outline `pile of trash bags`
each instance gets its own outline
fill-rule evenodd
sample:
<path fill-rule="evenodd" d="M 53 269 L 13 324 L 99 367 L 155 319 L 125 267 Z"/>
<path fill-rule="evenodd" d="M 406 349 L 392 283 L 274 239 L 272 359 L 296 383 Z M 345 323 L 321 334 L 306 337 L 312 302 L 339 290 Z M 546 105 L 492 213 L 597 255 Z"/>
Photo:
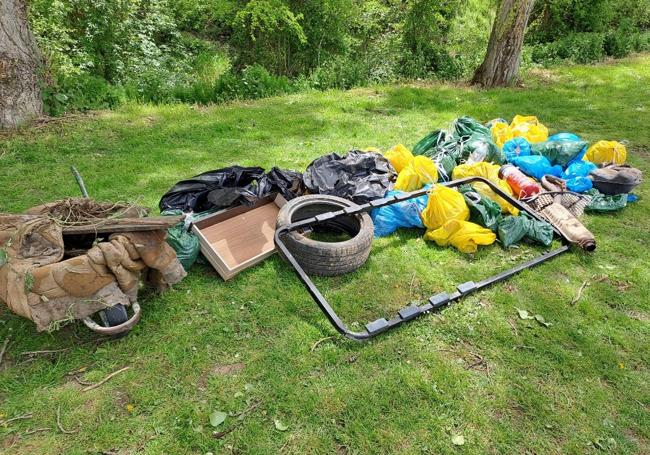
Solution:
<path fill-rule="evenodd" d="M 411 150 L 400 143 L 381 154 L 378 149 L 352 150 L 344 154 L 333 153 L 319 157 L 308 165 L 304 173 L 274 167 L 268 173 L 261 167 L 233 166 L 206 172 L 176 183 L 160 200 L 159 207 L 163 213 L 188 213 L 185 223 L 170 229 L 169 240 L 186 270 L 195 261 L 199 250 L 198 241 L 188 229 L 190 222 L 203 214 L 242 204 L 249 205 L 273 193 L 280 193 L 287 200 L 306 194 L 324 194 L 342 197 L 361 204 L 387 196 L 429 188 L 422 196 L 375 209 L 371 213 L 377 237 L 388 236 L 400 228 L 419 228 L 425 230 L 424 238 L 443 246 L 450 245 L 465 253 L 474 253 L 480 246 L 499 242 L 506 248 L 523 241 L 533 242 L 548 246 L 553 240 L 553 225 L 522 213 L 483 182 L 452 189 L 436 183 L 476 176 L 487 179 L 508 195 L 527 201 L 546 195 L 549 201 L 559 193 L 573 195 L 579 206 L 578 215 L 584 211 L 603 212 L 619 210 L 637 198 L 631 192 L 641 181 L 641 171 L 626 165 L 627 150 L 624 142 L 601 140 L 591 144 L 573 133 L 565 132 L 549 135 L 549 129 L 535 116 L 515 115 L 511 122 L 500 118 L 484 123 L 467 116 L 455 119 L 447 129 L 436 129 L 419 140 Z"/>
<path fill-rule="evenodd" d="M 424 237 L 442 246 L 451 245 L 466 253 L 475 252 L 479 245 L 487 245 L 499 241 L 505 248 L 526 240 L 548 246 L 553 240 L 553 227 L 549 222 L 521 213 L 484 183 L 476 183 L 455 189 L 440 186 L 435 183 L 475 176 L 486 178 L 508 194 L 525 202 L 545 194 L 550 202 L 558 194 L 570 195 L 582 202 L 581 211 L 602 212 L 618 210 L 637 198 L 630 192 L 642 181 L 641 171 L 625 164 L 628 152 L 623 142 L 600 140 L 591 145 L 574 133 L 562 132 L 549 136 L 549 129 L 534 116 L 516 115 L 512 120 L 494 119 L 484 124 L 468 116 L 455 119 L 447 130 L 437 129 L 426 135 L 410 150 L 400 143 L 384 154 L 398 173 L 395 190 L 413 191 L 429 185 L 432 189 L 424 196 L 372 210 L 376 238 L 388 235 L 401 227 L 418 227 L 426 229 Z"/>

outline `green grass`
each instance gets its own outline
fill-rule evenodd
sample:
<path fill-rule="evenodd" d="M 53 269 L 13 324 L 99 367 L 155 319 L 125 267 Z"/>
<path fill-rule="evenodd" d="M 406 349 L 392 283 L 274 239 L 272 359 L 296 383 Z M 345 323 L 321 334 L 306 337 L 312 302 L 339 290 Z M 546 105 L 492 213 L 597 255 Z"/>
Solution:
<path fill-rule="evenodd" d="M 337 336 L 288 267 L 276 256 L 224 283 L 209 266 L 196 265 L 185 280 L 161 296 L 142 293 L 143 319 L 127 338 L 101 344 L 80 324 L 52 333 L 36 333 L 31 322 L 1 310 L 0 338 L 12 337 L 0 371 L 0 410 L 2 420 L 30 412 L 33 417 L 0 426 L 3 453 L 360 453 L 650 453 L 650 297 L 649 271 L 650 191 L 646 183 L 638 189 L 641 200 L 615 215 L 586 216 L 584 222 L 597 236 L 598 250 L 589 256 L 575 251 L 364 344 Z M 234 163 L 302 169 L 316 156 L 353 147 L 376 146 L 384 150 L 400 141 L 411 147 L 422 135 L 462 114 L 485 120 L 519 114 L 536 114 L 553 131 L 573 131 L 588 139 L 628 139 L 631 163 L 650 175 L 650 56 L 640 56 L 615 63 L 529 73 L 522 88 L 481 91 L 444 85 L 387 87 L 295 95 L 207 108 L 188 106 L 133 106 L 29 128 L 0 140 L 0 211 L 17 212 L 39 203 L 79 193 L 68 166 L 77 165 L 93 197 L 103 200 L 135 200 L 154 208 L 160 196 L 177 180 Z M 345 320 L 356 326 L 465 280 L 478 279 L 530 256 L 533 247 L 504 251 L 498 246 L 482 248 L 473 258 L 423 241 L 418 230 L 403 230 L 375 242 L 369 262 L 355 274 L 317 281 Z M 127 365 L 132 367 L 96 389 L 86 393 L 68 373 L 85 367 L 79 378 L 92 383 Z M 243 416 L 229 416 L 217 431 L 232 430 L 219 439 L 213 437 L 208 415 L 216 409 Z M 552 324 L 549 328 L 518 318 L 517 308 L 541 315 Z M 68 349 L 58 353 L 30 357 L 22 352 L 49 349 Z M 60 405 L 62 425 L 75 434 L 58 432 L 55 412 Z M 577 305 L 570 304 L 584 281 L 589 283 Z M 453 436 L 464 435 L 464 446 L 453 445 Z M 280 432 L 273 423 L 277 419 L 289 428 Z M 36 427 L 50 430 L 27 435 Z"/>

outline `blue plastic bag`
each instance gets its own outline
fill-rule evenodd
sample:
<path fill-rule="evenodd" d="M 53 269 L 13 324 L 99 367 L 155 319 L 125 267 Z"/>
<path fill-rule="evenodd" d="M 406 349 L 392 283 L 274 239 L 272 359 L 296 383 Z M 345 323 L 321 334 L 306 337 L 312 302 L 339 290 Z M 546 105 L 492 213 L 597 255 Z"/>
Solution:
<path fill-rule="evenodd" d="M 428 193 L 422 196 L 371 210 L 371 217 L 374 224 L 374 237 L 384 237 L 394 232 L 399 228 L 403 227 L 408 228 L 424 228 L 420 214 L 428 204 Z M 385 197 L 401 194 L 405 194 L 401 191 L 390 191 L 386 193 Z"/>
<path fill-rule="evenodd" d="M 532 156 L 521 156 L 513 160 L 513 164 L 520 168 L 524 173 L 539 180 L 545 175 L 549 174 L 558 177 L 562 177 L 562 167 L 558 165 L 552 166 L 550 162 L 546 157 L 538 155 Z"/>
<path fill-rule="evenodd" d="M 577 135 L 573 133 L 567 132 L 563 132 L 552 135 L 548 139 L 548 141 L 581 141 L 582 139 Z"/>
<path fill-rule="evenodd" d="M 569 164 L 564 172 L 564 178 L 571 179 L 577 177 L 587 177 L 591 171 L 597 169 L 597 166 L 593 163 L 586 161 L 581 160 Z"/>
<path fill-rule="evenodd" d="M 568 190 L 579 193 L 582 193 L 589 190 L 593 187 L 593 183 L 589 178 L 581 176 L 577 176 L 566 180 L 566 185 Z"/>
<path fill-rule="evenodd" d="M 505 142 L 503 146 L 502 150 L 506 157 L 507 161 L 512 163 L 515 158 L 523 156 L 527 156 L 531 155 L 531 148 L 529 142 L 525 139 L 521 137 L 516 137 L 512 139 Z"/>

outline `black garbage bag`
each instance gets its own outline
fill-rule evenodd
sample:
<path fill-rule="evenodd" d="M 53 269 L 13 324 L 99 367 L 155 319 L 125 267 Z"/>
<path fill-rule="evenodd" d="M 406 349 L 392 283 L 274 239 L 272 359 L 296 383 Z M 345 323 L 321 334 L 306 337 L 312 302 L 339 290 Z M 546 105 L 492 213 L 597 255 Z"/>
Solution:
<path fill-rule="evenodd" d="M 519 216 L 509 216 L 505 217 L 499 222 L 497 231 L 499 239 L 504 247 L 508 247 L 519 242 L 525 238 L 532 241 L 540 243 L 545 246 L 549 246 L 552 242 L 553 238 L 553 228 L 549 223 L 532 218 L 523 211 Z"/>
<path fill-rule="evenodd" d="M 336 153 L 323 156 L 313 161 L 307 168 L 303 176 L 305 186 L 312 193 L 324 194 L 337 196 L 351 200 L 358 204 L 362 204 L 383 197 L 387 191 L 392 190 L 397 174 L 388 160 L 378 153 L 352 150 L 342 157 Z"/>
<path fill-rule="evenodd" d="M 470 211 L 470 221 L 496 232 L 501 216 L 501 209 L 499 205 L 491 199 L 484 197 L 473 189 L 471 185 L 463 185 L 457 189 L 463 194 L 466 203 Z"/>
<path fill-rule="evenodd" d="M 177 183 L 160 199 L 159 206 L 161 212 L 166 210 L 177 209 L 187 212 L 200 212 L 216 208 L 225 208 L 239 203 L 246 200 L 244 194 L 252 197 L 246 187 L 264 175 L 264 169 L 260 167 L 251 167 L 233 166 L 225 168 L 209 171 Z"/>
<path fill-rule="evenodd" d="M 275 167 L 265 174 L 262 167 L 251 167 L 233 166 L 203 173 L 186 180 L 181 181 L 174 185 L 160 200 L 159 207 L 161 211 L 176 209 L 186 212 L 199 212 L 230 207 L 243 204 L 250 204 L 275 192 L 279 192 L 288 200 L 303 194 L 304 186 L 301 173 L 289 170 L 283 170 Z"/>
<path fill-rule="evenodd" d="M 280 193 L 287 201 L 304 194 L 305 190 L 302 173 L 290 170 L 285 170 L 274 167 L 256 182 L 254 193 L 259 197 L 263 197 L 271 193 L 276 192 Z"/>

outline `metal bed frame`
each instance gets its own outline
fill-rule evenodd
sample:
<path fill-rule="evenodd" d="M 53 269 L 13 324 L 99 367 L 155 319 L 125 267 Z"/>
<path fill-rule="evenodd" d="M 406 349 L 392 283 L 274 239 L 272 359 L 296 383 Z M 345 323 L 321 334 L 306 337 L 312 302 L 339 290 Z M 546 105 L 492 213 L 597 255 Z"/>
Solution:
<path fill-rule="evenodd" d="M 413 320 L 417 317 L 451 304 L 470 294 L 507 279 L 524 270 L 540 264 L 568 251 L 570 246 L 566 238 L 553 226 L 553 230 L 562 241 L 562 246 L 549 251 L 509 269 L 479 281 L 467 281 L 456 286 L 456 290 L 450 293 L 442 292 L 431 296 L 424 305 L 409 305 L 399 310 L 392 319 L 380 318 L 367 323 L 363 331 L 356 332 L 349 330 L 313 282 L 287 248 L 282 238 L 286 233 L 314 226 L 342 216 L 349 216 L 371 211 L 372 209 L 382 207 L 425 195 L 430 189 L 423 189 L 415 191 L 372 201 L 365 204 L 325 213 L 280 227 L 275 232 L 275 243 L 281 254 L 291 266 L 302 283 L 329 321 L 339 333 L 348 338 L 359 341 L 368 339 Z M 514 206 L 535 218 L 543 221 L 530 207 L 506 193 L 494 183 L 482 177 L 470 177 L 438 184 L 454 188 L 464 184 L 483 183 L 487 185 L 497 194 Z"/>

